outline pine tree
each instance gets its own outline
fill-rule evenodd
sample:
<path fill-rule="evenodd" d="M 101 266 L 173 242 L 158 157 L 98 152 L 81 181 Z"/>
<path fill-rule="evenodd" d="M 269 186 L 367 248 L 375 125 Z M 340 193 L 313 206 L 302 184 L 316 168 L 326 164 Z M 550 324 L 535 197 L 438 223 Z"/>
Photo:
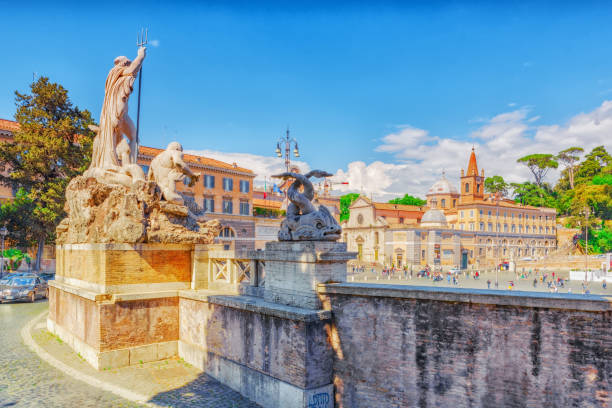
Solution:
<path fill-rule="evenodd" d="M 68 91 L 60 85 L 49 81 L 48 77 L 41 77 L 30 85 L 31 94 L 15 92 L 17 109 L 14 117 L 21 127 L 15 132 L 13 141 L 0 143 L 0 183 L 12 186 L 14 189 L 23 188 L 34 205 L 30 215 L 29 242 L 38 246 L 35 269 L 40 271 L 40 262 L 45 242 L 53 242 L 55 234 L 55 228 L 64 216 L 65 191 L 69 181 L 86 169 L 91 159 L 91 147 L 93 134 L 88 127 L 93 122 L 90 112 L 73 106 L 68 96 Z"/>

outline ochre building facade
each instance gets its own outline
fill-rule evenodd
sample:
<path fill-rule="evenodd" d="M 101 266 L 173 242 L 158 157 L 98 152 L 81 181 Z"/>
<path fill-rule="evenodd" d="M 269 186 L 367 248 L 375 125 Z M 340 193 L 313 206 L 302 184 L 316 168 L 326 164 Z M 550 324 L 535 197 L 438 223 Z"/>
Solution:
<path fill-rule="evenodd" d="M 505 198 L 501 198 L 484 192 L 484 169 L 479 174 L 475 152 L 471 151 L 467 171 L 461 170 L 460 189 L 456 189 L 444 176 L 427 191 L 427 207 L 415 207 L 411 216 L 409 208 L 396 209 L 397 215 L 384 214 L 380 209 L 394 204 L 374 203 L 364 197 L 358 198 L 350 208 L 350 219 L 343 223 L 343 237 L 350 251 L 356 251 L 360 261 L 398 266 L 411 265 L 450 266 L 463 268 L 490 266 L 504 262 L 510 263 L 519 259 L 544 257 L 556 249 L 556 210 L 551 208 L 535 207 L 521 204 Z"/>

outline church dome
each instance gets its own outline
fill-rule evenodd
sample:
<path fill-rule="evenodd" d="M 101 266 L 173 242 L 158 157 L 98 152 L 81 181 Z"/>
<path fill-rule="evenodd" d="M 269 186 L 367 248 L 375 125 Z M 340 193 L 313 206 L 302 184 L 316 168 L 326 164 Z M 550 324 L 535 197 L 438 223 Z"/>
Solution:
<path fill-rule="evenodd" d="M 446 217 L 442 211 L 436 208 L 432 208 L 425 212 L 421 220 L 421 225 L 425 227 L 447 227 L 447 221 Z"/>
<path fill-rule="evenodd" d="M 441 179 L 434 183 L 428 191 L 427 195 L 444 194 L 458 194 L 457 190 L 446 178 L 444 174 L 443 174 Z"/>

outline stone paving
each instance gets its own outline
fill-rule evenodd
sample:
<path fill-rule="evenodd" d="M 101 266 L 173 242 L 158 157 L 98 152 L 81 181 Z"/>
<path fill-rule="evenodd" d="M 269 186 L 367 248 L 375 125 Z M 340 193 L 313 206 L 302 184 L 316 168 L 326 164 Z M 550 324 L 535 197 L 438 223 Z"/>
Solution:
<path fill-rule="evenodd" d="M 482 272 L 478 280 L 462 275 L 458 275 L 458 284 L 454 285 L 448 282 L 445 274 L 443 281 L 435 282 L 431 279 L 417 277 L 415 267 L 412 279 L 409 272 L 405 277 L 403 272 L 396 272 L 389 280 L 387 275 L 382 275 L 380 269 L 376 270 L 372 274 L 371 267 L 366 268 L 366 272 L 353 274 L 351 266 L 348 269 L 348 282 L 380 283 L 381 284 L 399 284 L 423 286 L 444 287 L 453 287 L 474 289 L 495 289 L 496 276 L 495 272 Z M 513 290 L 552 293 L 551 289 L 539 280 L 541 273 L 538 276 L 538 281 L 535 287 L 533 285 L 534 275 L 523 279 L 517 276 L 512 272 L 505 271 L 499 273 L 497 277 L 499 285 L 497 289 L 503 291 L 509 290 L 509 283 L 511 280 L 514 284 Z M 596 295 L 612 295 L 612 282 L 608 282 L 607 288 L 603 288 L 602 282 L 588 282 L 587 287 L 591 294 Z M 564 293 L 583 294 L 582 281 L 566 281 L 564 287 L 558 289 L 558 293 Z M 567 271 L 560 276 L 567 279 Z M 490 288 L 487 286 L 487 280 L 491 281 Z M 552 277 L 548 272 L 548 281 Z"/>
<path fill-rule="evenodd" d="M 177 358 L 118 369 L 96 371 L 68 346 L 46 330 L 43 323 L 37 324 L 32 331 L 34 341 L 48 353 L 73 369 L 107 383 L 147 396 L 148 404 L 144 405 L 125 400 L 113 394 L 91 386 L 62 373 L 41 360 L 23 344 L 20 334 L 21 327 L 48 308 L 47 301 L 34 303 L 0 304 L 0 324 L 3 329 L 0 334 L 0 407 L 82 407 L 139 407 L 143 406 L 184 407 L 254 408 L 259 406 Z"/>
<path fill-rule="evenodd" d="M 37 355 L 24 345 L 20 333 L 21 328 L 30 320 L 37 316 L 48 307 L 47 301 L 40 301 L 33 304 L 27 303 L 0 304 L 0 407 L 78 407 L 82 408 L 91 407 L 137 407 L 142 406 L 121 398 L 111 393 L 99 390 L 62 373 L 39 359 Z"/>

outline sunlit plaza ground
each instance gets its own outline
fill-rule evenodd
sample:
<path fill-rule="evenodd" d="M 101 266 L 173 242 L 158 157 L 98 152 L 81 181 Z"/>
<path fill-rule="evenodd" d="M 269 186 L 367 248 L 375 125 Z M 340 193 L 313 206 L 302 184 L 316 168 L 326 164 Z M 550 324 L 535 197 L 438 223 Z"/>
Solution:
<path fill-rule="evenodd" d="M 411 278 L 409 268 L 406 273 L 402 271 L 396 271 L 390 276 L 382 271 L 380 267 L 374 268 L 370 267 L 364 267 L 363 273 L 356 269 L 354 274 L 352 266 L 348 268 L 348 281 L 386 284 L 443 287 L 450 287 L 472 289 L 484 289 L 522 291 L 531 291 L 551 293 L 555 293 L 554 287 L 548 288 L 548 282 L 552 280 L 552 271 L 535 272 L 535 268 L 530 271 L 526 268 L 524 274 L 521 267 L 517 273 L 506 271 L 481 271 L 479 277 L 475 279 L 473 271 L 469 270 L 469 276 L 465 272 L 457 275 L 457 283 L 453 284 L 452 278 L 448 281 L 446 273 L 442 273 L 442 280 L 435 281 L 430 277 L 417 277 L 417 272 L 424 268 L 414 266 Z M 585 293 L 583 286 L 584 280 L 568 280 L 569 272 L 555 272 L 554 280 L 560 278 L 564 280 L 563 287 L 559 286 L 556 293 L 564 293 L 581 294 Z M 607 288 L 603 288 L 603 282 L 592 282 L 588 281 L 584 287 L 592 294 L 608 295 L 612 294 L 612 289 L 607 281 Z M 546 282 L 542 281 L 546 274 Z M 490 287 L 486 282 L 490 280 Z M 537 282 L 534 287 L 534 278 Z M 494 285 L 497 279 L 498 285 Z"/>

